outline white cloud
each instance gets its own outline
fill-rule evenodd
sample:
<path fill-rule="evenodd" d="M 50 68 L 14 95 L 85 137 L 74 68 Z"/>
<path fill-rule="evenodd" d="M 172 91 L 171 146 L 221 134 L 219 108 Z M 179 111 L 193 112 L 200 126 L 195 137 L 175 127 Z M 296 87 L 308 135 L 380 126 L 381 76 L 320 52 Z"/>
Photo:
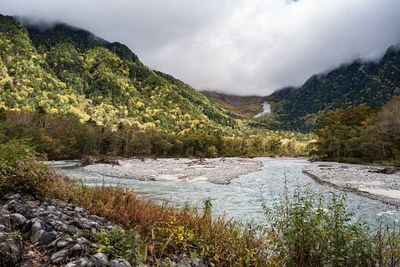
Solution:
<path fill-rule="evenodd" d="M 207 0 L 203 1 L 175 0 L 166 1 L 162 0 L 116 0 L 112 1 L 94 0 L 73 0 L 65 1 L 43 0 L 1 0 L 0 13 L 12 15 L 20 15 L 42 19 L 63 21 L 76 26 L 85 28 L 106 39 L 126 43 L 147 64 L 154 68 L 174 75 L 200 89 L 211 89 L 229 93 L 266 95 L 275 89 L 289 85 L 299 85 L 312 74 L 324 71 L 358 58 L 375 59 L 383 54 L 387 47 L 400 41 L 400 0 L 301 0 L 296 2 L 285 0 Z"/>

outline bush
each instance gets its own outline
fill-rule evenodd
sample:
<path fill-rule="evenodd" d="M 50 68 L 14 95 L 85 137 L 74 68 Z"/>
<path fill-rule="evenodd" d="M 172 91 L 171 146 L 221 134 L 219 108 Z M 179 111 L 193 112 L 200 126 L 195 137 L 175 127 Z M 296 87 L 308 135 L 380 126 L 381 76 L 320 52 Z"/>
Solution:
<path fill-rule="evenodd" d="M 31 196 L 38 199 L 51 198 L 56 198 L 64 200 L 68 199 L 70 197 L 71 193 L 65 178 L 56 173 L 55 170 L 37 161 L 33 158 L 28 158 L 23 160 L 18 161 L 14 171 L 9 175 L 9 179 L 7 181 L 7 186 L 6 190 L 9 192 L 13 192 Z"/>
<path fill-rule="evenodd" d="M 353 220 L 353 214 L 347 211 L 344 197 L 333 194 L 327 199 L 318 194 L 302 193 L 296 191 L 291 199 L 285 197 L 271 209 L 266 209 L 270 225 L 265 230 L 270 239 L 275 240 L 271 252 L 271 261 L 286 266 L 397 266 L 400 262 L 400 252 L 399 248 L 400 232 L 394 228 L 378 229 L 375 234 L 366 223 Z"/>
<path fill-rule="evenodd" d="M 139 235 L 132 230 L 128 231 L 124 231 L 120 229 L 114 229 L 111 231 L 102 231 L 91 236 L 88 238 L 100 246 L 96 249 L 95 253 L 104 253 L 110 258 L 124 258 L 132 264 L 136 264 L 141 262 L 144 254 L 141 250 L 142 242 Z"/>
<path fill-rule="evenodd" d="M 9 166 L 14 167 L 18 161 L 25 158 L 32 157 L 34 154 L 34 148 L 30 145 L 29 145 L 28 141 L 24 139 L 22 140 L 13 139 L 3 144 L 0 144 L 0 162 Z"/>
<path fill-rule="evenodd" d="M 34 156 L 34 149 L 24 140 L 12 140 L 4 144 L 0 145 L 0 193 L 4 194 L 9 193 L 18 193 L 31 196 L 35 198 L 42 199 L 49 197 L 67 200 L 70 195 L 70 191 L 65 179 L 65 178 L 57 174 L 54 169 L 51 168 L 42 163 L 38 162 Z"/>

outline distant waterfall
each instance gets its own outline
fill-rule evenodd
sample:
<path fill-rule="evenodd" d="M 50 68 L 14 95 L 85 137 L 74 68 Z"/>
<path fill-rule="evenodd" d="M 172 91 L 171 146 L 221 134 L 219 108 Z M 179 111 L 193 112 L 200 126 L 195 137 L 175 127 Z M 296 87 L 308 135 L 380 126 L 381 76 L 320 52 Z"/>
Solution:
<path fill-rule="evenodd" d="M 254 118 L 258 118 L 266 115 L 270 113 L 271 113 L 271 109 L 270 105 L 266 100 L 263 104 L 263 110 L 262 112 L 255 115 Z"/>

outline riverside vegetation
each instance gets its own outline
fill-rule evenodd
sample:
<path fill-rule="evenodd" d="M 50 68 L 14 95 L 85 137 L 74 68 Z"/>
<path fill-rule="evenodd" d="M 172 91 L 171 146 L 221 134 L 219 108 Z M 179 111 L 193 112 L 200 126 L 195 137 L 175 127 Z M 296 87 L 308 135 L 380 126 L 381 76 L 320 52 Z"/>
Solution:
<path fill-rule="evenodd" d="M 16 138 L 29 140 L 35 146 L 37 151 L 46 155 L 48 159 L 75 159 L 90 155 L 94 156 L 147 157 L 212 157 L 223 156 L 227 157 L 240 156 L 306 156 L 313 147 L 313 134 L 305 134 L 275 131 L 248 130 L 239 135 L 225 135 L 221 132 L 209 131 L 194 131 L 178 134 L 157 128 L 145 129 L 140 129 L 129 127 L 121 127 L 115 130 L 89 123 L 82 123 L 75 115 L 47 114 L 24 111 L 0 111 L 0 143 Z"/>
<path fill-rule="evenodd" d="M 317 132 L 317 147 L 316 151 L 320 158 L 327 160 L 344 161 L 352 163 L 357 162 L 385 162 L 400 165 L 400 97 L 394 97 L 377 112 L 366 106 L 362 106 L 347 108 L 329 112 L 325 115 L 320 117 L 318 121 L 319 129 Z"/>
<path fill-rule="evenodd" d="M 79 232 L 95 244 L 92 249 L 84 253 L 92 253 L 91 259 L 99 260 L 106 258 L 129 261 L 133 265 L 141 263 L 153 266 L 173 266 L 177 263 L 186 264 L 218 266 L 393 266 L 400 265 L 400 231 L 395 227 L 380 226 L 375 231 L 363 222 L 353 221 L 350 213 L 346 211 L 343 197 L 333 195 L 327 199 L 305 192 L 297 192 L 292 196 L 284 195 L 271 210 L 266 208 L 266 224 L 261 226 L 240 225 L 235 222 L 212 216 L 212 203 L 206 200 L 202 211 L 187 207 L 179 211 L 167 205 L 160 205 L 138 198 L 134 193 L 116 188 L 92 188 L 72 183 L 49 167 L 37 161 L 34 150 L 22 140 L 12 140 L 0 146 L 0 192 L 3 196 L 8 193 L 19 193 L 26 199 L 33 199 L 43 203 L 55 203 L 53 199 L 64 201 L 56 207 L 71 207 L 65 201 L 84 208 L 91 213 L 105 218 L 120 226 L 121 230 L 102 230 L 97 233 Z M 10 262 L 14 264 L 21 259 L 10 252 L 7 245 L 18 236 L 18 225 L 14 225 L 11 229 L 1 225 L 0 231 L 14 231 L 13 236 L 7 233 L 8 240 L 0 239 L 1 266 L 9 266 Z M 50 248 L 39 243 L 30 245 L 26 240 L 26 249 L 39 251 L 46 256 Z M 67 263 L 74 258 L 62 257 L 58 264 Z M 58 232 L 63 238 L 71 240 L 67 233 Z M 23 218 L 15 214 L 14 218 Z"/>

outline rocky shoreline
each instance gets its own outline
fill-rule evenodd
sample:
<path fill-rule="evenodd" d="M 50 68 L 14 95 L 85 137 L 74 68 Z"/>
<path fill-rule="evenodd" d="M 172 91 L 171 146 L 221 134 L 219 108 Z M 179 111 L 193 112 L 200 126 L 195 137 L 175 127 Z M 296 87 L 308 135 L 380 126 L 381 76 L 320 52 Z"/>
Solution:
<path fill-rule="evenodd" d="M 396 172 L 389 174 L 385 173 L 385 166 L 371 165 L 348 164 L 332 162 L 317 162 L 310 165 L 302 171 L 318 183 L 336 188 L 337 189 L 350 192 L 396 206 L 400 206 L 400 173 Z"/>
<path fill-rule="evenodd" d="M 17 194 L 10 194 L 0 199 L 0 266 L 12 266 L 21 267 L 44 266 L 87 267 L 122 267 L 139 266 L 146 267 L 147 265 L 130 262 L 123 258 L 110 258 L 101 251 L 104 244 L 93 241 L 93 235 L 104 233 L 114 235 L 117 231 L 125 233 L 123 228 L 101 217 L 91 214 L 83 208 L 54 199 L 43 201 L 35 201 L 26 199 Z M 206 266 L 198 259 L 191 259 L 186 255 L 176 254 L 170 259 L 166 258 L 160 261 L 162 266 Z"/>
<path fill-rule="evenodd" d="M 111 231 L 116 228 L 123 229 L 99 216 L 90 214 L 82 208 L 57 200 L 43 201 L 44 202 L 37 201 L 25 200 L 18 194 L 14 195 L 8 195 L 4 198 L 5 202 L 1 207 L 0 212 L 0 266 L 17 266 L 21 267 L 36 266 L 64 266 L 68 267 L 89 266 L 99 266 L 128 267 L 132 265 L 124 259 L 110 259 L 103 253 L 92 253 L 99 245 L 89 241 L 83 234 L 94 234 L 103 231 Z"/>
<path fill-rule="evenodd" d="M 135 159 L 119 160 L 118 165 L 114 164 L 96 164 L 85 166 L 84 170 L 104 175 L 120 178 L 129 179 L 178 182 L 197 183 L 208 182 L 218 184 L 229 184 L 231 180 L 235 179 L 241 175 L 256 171 L 262 167 L 262 161 L 258 159 L 238 158 L 192 159 Z"/>

